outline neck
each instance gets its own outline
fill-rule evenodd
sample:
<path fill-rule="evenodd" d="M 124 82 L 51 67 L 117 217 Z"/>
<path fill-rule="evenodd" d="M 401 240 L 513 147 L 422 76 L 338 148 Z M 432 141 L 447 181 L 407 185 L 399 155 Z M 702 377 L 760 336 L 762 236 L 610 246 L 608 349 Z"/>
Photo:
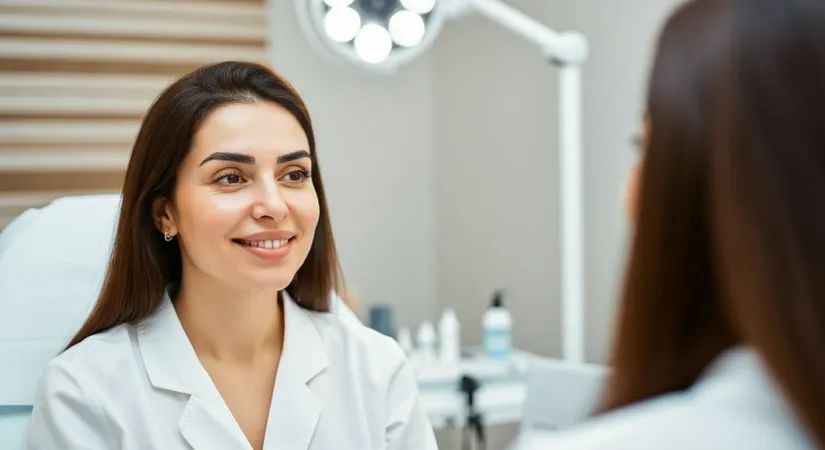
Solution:
<path fill-rule="evenodd" d="M 278 299 L 278 291 L 251 292 L 235 289 L 214 281 L 184 275 L 180 289 L 174 301 L 174 305 L 182 325 L 198 356 L 219 361 L 229 361 L 247 364 L 255 363 L 263 356 L 271 356 L 273 350 L 279 353 L 282 348 L 284 328 L 283 311 Z"/>

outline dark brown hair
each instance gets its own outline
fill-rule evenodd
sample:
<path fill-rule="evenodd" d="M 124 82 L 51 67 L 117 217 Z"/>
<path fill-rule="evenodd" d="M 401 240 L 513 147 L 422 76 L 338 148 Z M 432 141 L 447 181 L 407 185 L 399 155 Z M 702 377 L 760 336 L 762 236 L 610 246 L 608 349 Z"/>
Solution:
<path fill-rule="evenodd" d="M 638 216 L 625 281 L 612 357 L 613 375 L 607 387 L 603 410 L 611 410 L 665 393 L 687 389 L 721 352 L 739 343 L 751 346 L 760 354 L 802 422 L 820 445 L 825 446 L 825 283 L 825 3 L 820 0 L 694 0 L 682 6 L 670 17 L 660 36 L 648 88 L 647 106 L 650 128 L 641 177 Z"/>
<path fill-rule="evenodd" d="M 270 69 L 257 64 L 241 62 L 223 62 L 202 67 L 180 78 L 164 90 L 147 112 L 137 137 L 125 175 L 119 219 L 110 263 L 100 295 L 89 317 L 68 346 L 73 346 L 87 337 L 123 323 L 135 323 L 150 316 L 162 302 L 167 286 L 176 289 L 181 279 L 181 252 L 176 242 L 166 243 L 156 226 L 153 214 L 159 202 L 172 198 L 179 167 L 189 151 L 192 139 L 200 123 L 213 110 L 223 105 L 242 102 L 273 102 L 287 109 L 300 123 L 308 140 L 313 169 L 311 177 L 320 204 L 320 215 L 312 246 L 306 260 L 298 271 L 295 279 L 286 290 L 299 305 L 310 310 L 329 311 L 332 290 L 340 288 L 341 277 L 309 113 L 301 97 L 288 82 Z"/>

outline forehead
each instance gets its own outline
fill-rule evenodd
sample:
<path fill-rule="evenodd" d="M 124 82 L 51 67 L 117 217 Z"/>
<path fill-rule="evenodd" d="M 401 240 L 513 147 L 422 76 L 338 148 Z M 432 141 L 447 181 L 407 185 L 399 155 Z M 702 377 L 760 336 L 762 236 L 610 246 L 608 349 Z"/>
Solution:
<path fill-rule="evenodd" d="M 277 104 L 268 102 L 258 103 L 236 103 L 220 106 L 207 115 L 193 137 L 190 156 L 199 161 L 213 152 L 241 152 L 260 158 L 276 158 L 280 155 L 298 150 L 309 150 L 307 137 L 297 119 L 285 108 Z"/>

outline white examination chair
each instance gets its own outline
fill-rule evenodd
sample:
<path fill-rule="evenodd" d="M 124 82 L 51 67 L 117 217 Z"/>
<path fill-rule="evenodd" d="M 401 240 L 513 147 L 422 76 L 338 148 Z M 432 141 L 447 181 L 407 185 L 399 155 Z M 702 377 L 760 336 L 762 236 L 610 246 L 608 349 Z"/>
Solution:
<path fill-rule="evenodd" d="M 545 358 L 537 358 L 531 362 L 527 377 L 527 388 L 521 427 L 518 437 L 507 450 L 532 450 L 543 448 L 541 441 L 548 435 L 581 422 L 595 412 L 604 385 L 609 374 L 609 368 L 594 364 L 576 364 Z"/>
<path fill-rule="evenodd" d="M 101 286 L 110 254 L 120 203 L 120 196 L 116 194 L 64 197 L 43 208 L 29 210 L 17 218 L 0 233 L 0 450 L 15 450 L 23 448 L 25 435 L 38 381 L 47 362 L 61 351 L 82 324 L 94 304 Z M 346 320 L 358 321 L 357 316 L 335 295 L 332 302 L 337 312 Z"/>
<path fill-rule="evenodd" d="M 12 450 L 21 449 L 38 380 L 47 362 L 60 351 L 81 325 L 92 306 L 101 285 L 110 250 L 119 203 L 118 195 L 99 195 L 60 199 L 41 209 L 29 210 L 9 224 L 0 235 L 0 448 Z"/>

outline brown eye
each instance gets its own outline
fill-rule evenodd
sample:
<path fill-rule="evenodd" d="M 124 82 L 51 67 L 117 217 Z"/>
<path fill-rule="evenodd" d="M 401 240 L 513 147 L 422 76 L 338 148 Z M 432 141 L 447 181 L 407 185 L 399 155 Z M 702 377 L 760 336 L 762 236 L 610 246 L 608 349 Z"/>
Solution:
<path fill-rule="evenodd" d="M 311 174 L 307 171 L 303 170 L 295 170 L 290 172 L 285 175 L 285 180 L 291 182 L 297 183 L 305 181 L 309 179 Z"/>
<path fill-rule="evenodd" d="M 232 185 L 241 183 L 243 181 L 240 175 L 235 173 L 229 173 L 222 175 L 215 180 L 219 183 L 226 185 Z"/>

